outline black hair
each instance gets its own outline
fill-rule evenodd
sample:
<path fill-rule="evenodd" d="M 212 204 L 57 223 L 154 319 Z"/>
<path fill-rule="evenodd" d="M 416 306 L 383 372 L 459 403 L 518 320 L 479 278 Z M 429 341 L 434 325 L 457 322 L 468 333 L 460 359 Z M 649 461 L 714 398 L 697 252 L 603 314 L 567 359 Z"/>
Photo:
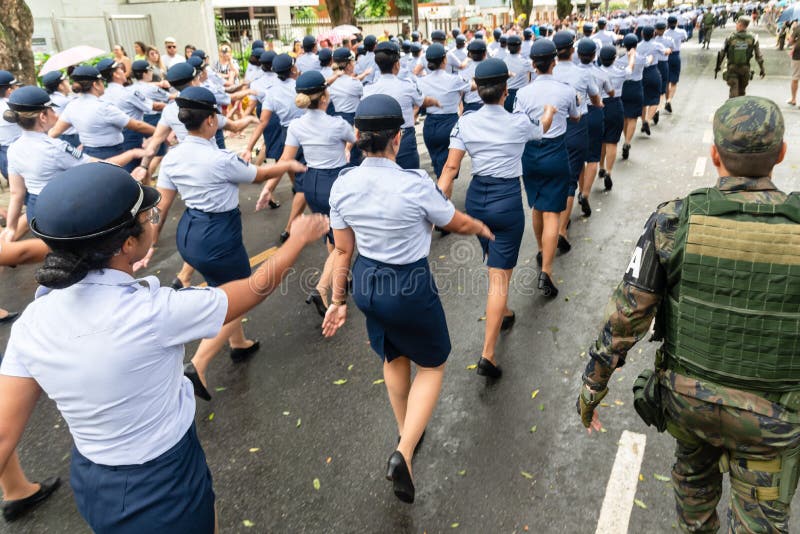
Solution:
<path fill-rule="evenodd" d="M 551 67 L 555 60 L 555 57 L 538 57 L 533 59 L 533 65 L 536 70 L 539 74 L 545 74 Z"/>
<path fill-rule="evenodd" d="M 9 89 L 12 88 L 9 86 L 0 86 L 0 98 L 5 98 L 8 94 Z"/>
<path fill-rule="evenodd" d="M 595 54 L 579 54 L 579 57 L 581 64 L 587 65 L 594 61 Z"/>
<path fill-rule="evenodd" d="M 379 68 L 382 74 L 391 74 L 394 66 L 399 60 L 397 53 L 390 51 L 384 51 L 382 50 L 375 53 L 375 61 Z"/>
<path fill-rule="evenodd" d="M 22 129 L 29 130 L 33 129 L 37 122 L 39 114 L 44 110 L 29 111 L 21 112 L 9 109 L 8 109 L 3 112 L 2 118 L 10 123 L 18 124 Z"/>
<path fill-rule="evenodd" d="M 332 57 L 330 57 L 323 60 L 320 60 L 320 64 L 322 67 L 326 67 L 331 65 L 332 63 Z"/>
<path fill-rule="evenodd" d="M 600 60 L 601 65 L 605 67 L 609 67 L 613 65 L 616 61 L 616 57 L 612 57 L 606 58 L 601 57 Z"/>
<path fill-rule="evenodd" d="M 101 74 L 106 83 L 111 83 L 113 80 L 113 76 L 114 72 L 116 69 L 111 68 L 107 70 L 102 72 L 101 73 Z"/>
<path fill-rule="evenodd" d="M 309 46 L 303 45 L 302 46 L 303 50 L 307 53 L 312 52 L 314 47 L 315 45 L 316 47 L 316 43 L 314 43 Z"/>
<path fill-rule="evenodd" d="M 272 72 L 272 65 L 271 63 L 265 64 L 266 63 L 261 63 L 260 66 L 262 71 L 267 72 Z"/>
<path fill-rule="evenodd" d="M 516 54 L 520 52 L 521 48 L 521 44 L 511 44 L 507 45 L 508 52 L 511 54 Z"/>
<path fill-rule="evenodd" d="M 364 48 L 365 52 L 373 51 L 377 44 L 378 43 L 370 43 L 370 45 L 368 45 L 367 46 L 366 41 L 364 41 Z"/>
<path fill-rule="evenodd" d="M 359 130 L 356 145 L 363 151 L 369 153 L 381 153 L 386 150 L 386 148 L 391 140 L 397 135 L 400 130 L 398 129 L 393 129 L 389 130 L 369 131 Z"/>
<path fill-rule="evenodd" d="M 486 55 L 486 51 L 484 50 L 480 50 L 482 51 L 468 51 L 468 57 L 474 61 L 480 61 L 484 60 Z"/>
<path fill-rule="evenodd" d="M 571 59 L 572 54 L 573 50 L 571 46 L 569 48 L 557 50 L 557 56 L 560 61 L 569 60 Z"/>
<path fill-rule="evenodd" d="M 276 77 L 281 81 L 285 81 L 291 77 L 291 69 L 286 71 L 276 73 Z"/>
<path fill-rule="evenodd" d="M 478 85 L 477 90 L 479 95 L 485 104 L 498 104 L 503 96 L 504 92 L 506 89 L 507 84 L 506 79 L 489 84 L 482 84 Z"/>
<path fill-rule="evenodd" d="M 193 131 L 199 129 L 203 122 L 208 118 L 216 114 L 216 111 L 210 110 L 205 110 L 186 108 L 180 108 L 178 114 L 178 119 L 189 131 Z"/>
<path fill-rule="evenodd" d="M 52 251 L 46 257 L 43 264 L 36 272 L 35 278 L 38 283 L 46 287 L 54 289 L 61 289 L 69 287 L 83 280 L 90 271 L 106 268 L 114 255 L 119 251 L 126 240 L 130 237 L 138 238 L 145 230 L 137 215 L 131 223 L 110 234 L 84 241 L 67 243 L 43 239 Z"/>
<path fill-rule="evenodd" d="M 139 80 L 143 79 L 144 73 L 147 71 L 132 71 L 132 75 L 134 79 Z"/>
<path fill-rule="evenodd" d="M 96 81 L 100 81 L 97 79 L 93 79 L 91 80 L 79 80 L 73 81 L 72 86 L 72 92 L 77 94 L 82 93 L 90 93 Z"/>
<path fill-rule="evenodd" d="M 427 61 L 427 66 L 428 70 L 433 71 L 439 69 L 446 58 L 445 57 L 441 57 L 441 58 L 432 59 Z"/>

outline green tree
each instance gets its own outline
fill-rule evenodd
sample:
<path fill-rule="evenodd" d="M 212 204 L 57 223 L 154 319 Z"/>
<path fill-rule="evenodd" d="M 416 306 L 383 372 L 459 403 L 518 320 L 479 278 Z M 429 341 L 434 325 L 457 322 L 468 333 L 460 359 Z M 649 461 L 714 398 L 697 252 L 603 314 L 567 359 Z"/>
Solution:
<path fill-rule="evenodd" d="M 32 49 L 33 18 L 30 10 L 24 0 L 0 0 L 0 65 L 10 71 L 21 81 L 27 83 L 35 83 L 36 78 L 35 71 L 34 55 Z"/>
<path fill-rule="evenodd" d="M 573 10 L 573 6 L 571 0 L 557 0 L 557 14 L 558 18 L 562 19 L 570 14 Z"/>
<path fill-rule="evenodd" d="M 526 15 L 526 20 L 529 19 L 533 4 L 533 0 L 512 0 L 512 5 L 514 12 L 515 18 L 522 14 Z"/>
<path fill-rule="evenodd" d="M 360 0 L 356 3 L 355 12 L 358 17 L 364 17 L 375 18 L 388 16 L 389 6 L 385 0 Z"/>
<path fill-rule="evenodd" d="M 355 9 L 355 2 L 352 0 L 327 0 L 326 3 L 328 13 L 334 26 L 345 24 L 356 24 Z"/>
<path fill-rule="evenodd" d="M 398 11 L 398 14 L 402 16 L 408 16 L 412 15 L 412 11 L 413 7 L 412 0 L 395 0 L 395 5 Z"/>

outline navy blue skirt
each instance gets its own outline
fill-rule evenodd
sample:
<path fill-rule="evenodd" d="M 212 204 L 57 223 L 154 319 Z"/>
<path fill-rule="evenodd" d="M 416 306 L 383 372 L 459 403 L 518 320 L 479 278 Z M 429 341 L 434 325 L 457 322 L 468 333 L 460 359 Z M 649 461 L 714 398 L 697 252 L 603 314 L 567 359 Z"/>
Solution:
<path fill-rule="evenodd" d="M 523 181 L 529 206 L 539 211 L 560 212 L 566 208 L 566 201 L 568 193 L 571 171 L 565 140 L 565 134 L 555 138 L 547 138 L 529 141 L 526 145 L 522 156 L 523 172 Z"/>
<path fill-rule="evenodd" d="M 144 122 L 152 126 L 157 127 L 159 121 L 161 117 L 161 113 L 156 113 L 154 114 L 145 114 L 143 118 Z M 156 152 L 155 157 L 162 157 L 166 154 L 168 147 L 167 143 L 163 142 L 158 148 Z"/>
<path fill-rule="evenodd" d="M 669 83 L 675 84 L 679 83 L 680 76 L 681 70 L 681 61 L 680 52 L 673 51 L 668 58 L 669 74 Z"/>
<path fill-rule="evenodd" d="M 569 195 L 573 195 L 577 188 L 577 184 L 588 156 L 588 120 L 587 115 L 582 115 L 578 123 L 571 120 L 567 121 L 567 130 L 565 136 L 565 142 L 568 154 L 570 168 Z"/>
<path fill-rule="evenodd" d="M 217 145 L 219 149 L 225 149 L 226 147 L 223 130 L 224 129 L 220 128 L 216 131 L 215 136 L 215 140 Z"/>
<path fill-rule="evenodd" d="M 608 97 L 603 100 L 604 106 L 603 110 L 604 114 L 603 143 L 612 144 L 617 144 L 621 137 L 624 124 L 624 112 L 621 97 Z"/>
<path fill-rule="evenodd" d="M 38 199 L 38 195 L 27 192 L 26 191 L 25 200 L 26 214 L 29 226 L 30 226 L 31 222 L 35 216 L 35 209 L 36 203 Z"/>
<path fill-rule="evenodd" d="M 126 151 L 137 148 L 141 148 L 144 140 L 144 135 L 138 132 L 126 129 L 123 129 L 123 151 Z M 142 159 L 135 159 L 124 166 L 125 170 L 132 172 L 140 163 Z"/>
<path fill-rule="evenodd" d="M 80 144 L 79 134 L 63 134 L 59 136 L 59 139 L 68 143 L 77 148 Z"/>
<path fill-rule="evenodd" d="M 186 209 L 179 222 L 176 234 L 177 248 L 182 258 L 203 275 L 209 286 L 215 287 L 231 281 L 249 277 L 251 273 L 249 258 L 242 241 L 242 225 L 239 207 L 231 211 L 219 213 L 210 213 L 190 208 Z"/>
<path fill-rule="evenodd" d="M 634 81 L 632 80 L 628 80 L 623 83 L 622 93 L 621 97 L 624 111 L 624 118 L 637 118 L 642 115 L 643 99 L 643 89 L 641 80 Z"/>
<path fill-rule="evenodd" d="M 516 96 L 518 89 L 514 89 L 508 88 L 508 95 L 504 102 L 504 107 L 508 112 L 513 113 L 514 104 L 516 99 Z"/>
<path fill-rule="evenodd" d="M 304 173 L 297 172 L 295 174 L 294 183 L 292 189 L 293 194 L 299 192 L 303 192 L 303 183 Z M 303 152 L 302 146 L 297 148 L 294 160 L 304 164 L 306 163 Z M 285 146 L 285 141 L 287 134 L 288 126 L 280 126 L 282 132 L 281 134 L 282 138 L 281 141 L 282 153 Z"/>
<path fill-rule="evenodd" d="M 281 125 L 277 114 L 273 112 L 263 132 L 263 137 L 267 151 L 265 157 L 277 160 L 281 157 L 283 151 L 285 140 L 285 132 Z M 256 108 L 257 114 L 260 118 L 263 106 L 259 103 Z"/>
<path fill-rule="evenodd" d="M 8 180 L 8 161 L 7 156 L 8 146 L 4 146 L 0 145 L 0 173 Z"/>
<path fill-rule="evenodd" d="M 587 134 L 588 140 L 586 162 L 599 162 L 601 155 L 604 131 L 604 108 L 589 105 L 588 109 L 587 120 Z"/>
<path fill-rule="evenodd" d="M 104 160 L 118 155 L 125 151 L 123 143 L 113 146 L 97 147 L 83 146 L 83 152 L 87 155 L 99 159 Z"/>
<path fill-rule="evenodd" d="M 350 165 L 332 169 L 324 169 L 310 168 L 303 174 L 302 187 L 301 192 L 305 194 L 305 199 L 310 209 L 314 213 L 319 213 L 328 216 L 330 213 L 330 208 L 329 199 L 332 186 L 342 169 Z M 327 238 L 331 244 L 334 244 L 332 228 L 328 233 Z"/>
<path fill-rule="evenodd" d="M 140 465 L 118 466 L 105 466 L 91 462 L 73 446 L 70 479 L 78 510 L 94 532 L 98 534 L 139 534 L 144 532 L 179 534 L 210 534 L 214 532 L 215 518 L 212 478 L 193 423 L 185 435 L 176 445 L 155 459 Z"/>
<path fill-rule="evenodd" d="M 476 111 L 482 108 L 483 106 L 483 102 L 478 102 L 468 103 L 464 102 L 463 107 L 463 112 L 465 113 L 468 111 Z"/>
<path fill-rule="evenodd" d="M 417 148 L 417 141 L 414 127 L 402 128 L 401 141 L 396 159 L 396 163 L 403 169 L 420 169 L 420 160 Z"/>
<path fill-rule="evenodd" d="M 661 76 L 658 69 L 657 64 L 644 68 L 642 81 L 643 93 L 643 105 L 648 106 L 657 105 L 660 100 Z"/>
<path fill-rule="evenodd" d="M 475 175 L 470 182 L 465 201 L 465 210 L 471 216 L 485 223 L 495 235 L 494 241 L 478 237 L 488 267 L 502 269 L 512 269 L 516 266 L 525 225 L 525 218 L 519 178 L 503 178 Z"/>
<path fill-rule="evenodd" d="M 459 118 L 458 114 L 428 114 L 424 123 L 423 130 L 423 139 L 432 161 L 435 177 L 438 178 L 441 174 L 448 157 L 450 140 L 450 135 Z"/>
<path fill-rule="evenodd" d="M 436 367 L 445 363 L 451 350 L 451 345 L 445 316 L 427 257 L 406 265 L 393 265 L 380 262 L 358 255 L 353 267 L 353 301 L 366 317 L 367 329 L 371 347 L 386 362 L 403 355 L 422 367 Z"/>
<path fill-rule="evenodd" d="M 360 165 L 363 159 L 363 154 L 356 144 L 353 144 L 350 154 L 350 164 L 356 166 Z M 354 125 L 355 112 L 340 112 L 336 111 L 333 115 L 342 117 L 349 125 Z"/>
<path fill-rule="evenodd" d="M 669 65 L 668 60 L 664 61 L 659 61 L 657 64 L 658 70 L 661 77 L 661 83 L 660 94 L 662 95 L 666 94 L 667 87 L 669 83 Z"/>

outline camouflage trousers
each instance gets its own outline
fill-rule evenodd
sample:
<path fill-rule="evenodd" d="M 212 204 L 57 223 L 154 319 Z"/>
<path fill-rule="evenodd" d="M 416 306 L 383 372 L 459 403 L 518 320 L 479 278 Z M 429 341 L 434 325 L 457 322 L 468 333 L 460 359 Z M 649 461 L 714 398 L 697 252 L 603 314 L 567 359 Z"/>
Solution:
<path fill-rule="evenodd" d="M 750 80 L 750 67 L 745 65 L 746 66 L 728 66 L 726 74 L 726 82 L 729 86 L 729 98 L 732 98 L 740 96 L 745 96 L 745 92 Z"/>
<path fill-rule="evenodd" d="M 729 533 L 789 533 L 789 504 L 779 501 L 778 490 L 785 454 L 800 447 L 800 416 L 756 394 L 699 381 L 667 370 L 661 379 L 663 405 L 668 422 L 668 430 L 677 440 L 672 477 L 679 525 L 683 532 L 715 532 L 721 527 L 716 509 L 721 496 L 724 470 L 729 470 L 731 482 L 731 500 L 728 511 Z M 792 495 L 798 481 L 789 477 Z"/>
<path fill-rule="evenodd" d="M 704 26 L 703 28 L 704 34 L 703 43 L 707 45 L 708 44 L 710 44 L 712 35 L 714 28 L 714 26 Z"/>

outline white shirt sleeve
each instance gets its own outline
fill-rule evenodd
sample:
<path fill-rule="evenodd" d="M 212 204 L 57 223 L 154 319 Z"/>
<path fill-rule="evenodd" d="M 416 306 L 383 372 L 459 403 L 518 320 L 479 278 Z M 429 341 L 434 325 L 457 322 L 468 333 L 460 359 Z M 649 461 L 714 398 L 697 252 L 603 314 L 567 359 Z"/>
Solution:
<path fill-rule="evenodd" d="M 89 157 L 77 148 L 64 141 L 54 140 L 53 146 L 49 151 L 50 157 L 54 159 L 60 169 L 65 170 L 90 162 Z"/>
<path fill-rule="evenodd" d="M 410 82 L 406 82 L 408 87 L 409 95 L 411 96 L 414 106 L 419 107 L 423 105 L 424 98 L 417 85 Z"/>
<path fill-rule="evenodd" d="M 437 226 L 444 227 L 451 221 L 455 213 L 455 208 L 451 201 L 447 199 L 440 189 L 436 185 L 425 172 L 426 177 L 420 177 L 419 182 L 419 186 L 415 192 L 417 204 L 421 207 L 428 221 Z"/>
<path fill-rule="evenodd" d="M 103 112 L 107 123 L 117 127 L 121 129 L 125 127 L 131 119 L 128 115 L 112 104 L 106 102 Z"/>
<path fill-rule="evenodd" d="M 290 123 L 288 127 L 287 126 L 287 131 L 284 145 L 295 147 L 300 147 L 300 143 L 295 133 L 294 132 L 295 128 L 293 128 L 293 123 Z"/>
<path fill-rule="evenodd" d="M 228 181 L 234 183 L 253 183 L 257 174 L 257 167 L 251 163 L 247 163 L 234 152 L 225 150 L 227 151 L 223 151 L 224 157 L 221 157 L 218 163 L 218 169 L 223 177 Z"/>
<path fill-rule="evenodd" d="M 31 333 L 21 332 L 24 328 L 24 323 L 18 322 L 12 326 L 11 334 L 0 366 L 0 374 L 7 376 L 26 378 L 31 378 L 32 376 L 25 365 L 22 361 L 24 356 L 20 351 L 22 344 L 19 340 L 24 338 Z"/>
<path fill-rule="evenodd" d="M 346 142 L 355 143 L 356 141 L 355 131 L 354 131 L 353 127 L 342 118 L 338 116 L 339 120 L 339 127 L 341 131 L 341 138 Z"/>
<path fill-rule="evenodd" d="M 332 185 L 331 192 L 329 199 L 330 209 L 329 220 L 331 228 L 335 230 L 342 230 L 349 227 L 347 223 L 344 220 L 338 209 L 339 193 L 337 185 L 339 185 L 344 181 L 340 178 Z"/>
<path fill-rule="evenodd" d="M 131 101 L 136 108 L 145 113 L 149 113 L 153 111 L 153 101 L 141 92 L 133 88 L 129 96 Z"/>
<path fill-rule="evenodd" d="M 154 304 L 157 315 L 154 320 L 157 331 L 156 339 L 164 346 L 170 346 L 181 345 L 196 340 L 215 337 L 222 327 L 228 308 L 227 296 L 224 291 L 218 288 L 189 288 L 176 291 L 169 288 L 161 288 L 156 296 Z"/>
<path fill-rule="evenodd" d="M 525 134 L 526 140 L 540 140 L 543 136 L 543 128 L 539 120 L 533 120 L 528 117 L 528 115 L 522 112 L 516 112 L 512 114 L 513 118 L 519 122 L 519 126 Z"/>
<path fill-rule="evenodd" d="M 466 151 L 466 145 L 462 135 L 461 129 L 462 127 L 460 119 L 456 124 L 451 131 L 450 136 L 450 141 L 449 148 L 459 150 Z"/>

